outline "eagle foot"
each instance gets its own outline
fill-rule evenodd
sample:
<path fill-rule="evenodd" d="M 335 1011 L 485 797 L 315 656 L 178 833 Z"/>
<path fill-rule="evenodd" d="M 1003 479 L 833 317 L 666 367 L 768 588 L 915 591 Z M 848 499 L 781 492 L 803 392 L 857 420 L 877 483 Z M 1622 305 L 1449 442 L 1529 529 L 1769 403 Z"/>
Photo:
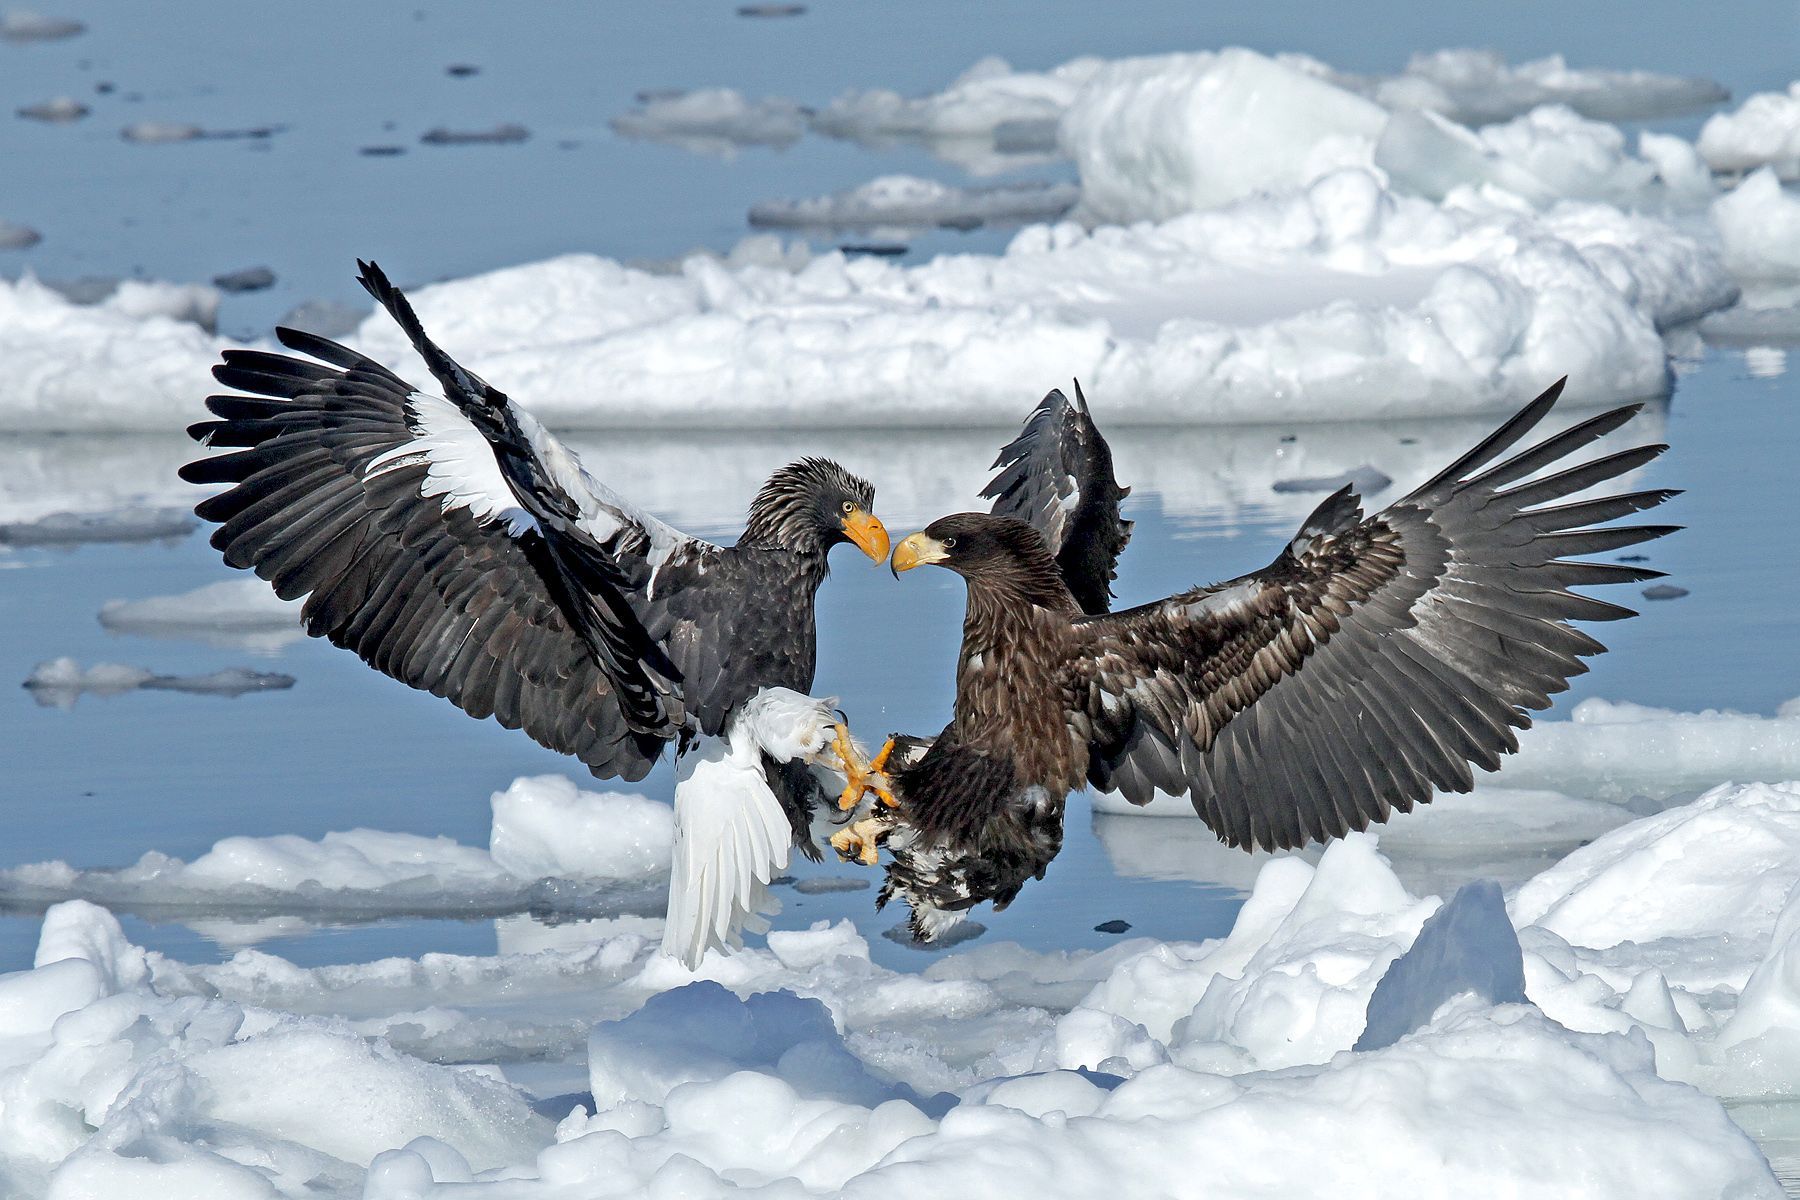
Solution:
<path fill-rule="evenodd" d="M 887 836 L 890 823 L 880 815 L 871 815 L 833 834 L 830 839 L 831 845 L 844 861 L 856 860 L 865 866 L 877 866 L 879 842 Z"/>
<path fill-rule="evenodd" d="M 840 722 L 833 727 L 835 731 L 831 749 L 838 759 L 847 783 L 838 800 L 839 811 L 851 811 L 857 807 L 865 793 L 872 792 L 889 808 L 898 807 L 898 802 L 892 794 L 884 767 L 894 747 L 893 738 L 889 739 L 872 759 L 864 760 L 849 733 L 847 726 Z"/>

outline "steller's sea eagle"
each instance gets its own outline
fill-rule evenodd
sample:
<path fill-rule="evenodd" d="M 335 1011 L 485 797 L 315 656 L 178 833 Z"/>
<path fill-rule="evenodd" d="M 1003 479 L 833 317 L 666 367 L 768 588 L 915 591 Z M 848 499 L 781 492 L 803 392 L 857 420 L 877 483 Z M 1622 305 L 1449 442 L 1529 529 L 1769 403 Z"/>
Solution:
<path fill-rule="evenodd" d="M 949 568 L 967 581 L 967 604 L 951 724 L 892 773 L 894 806 L 850 827 L 833 844 L 870 862 L 879 839 L 894 853 L 880 899 L 904 898 L 915 937 L 931 940 L 983 899 L 1003 908 L 1060 850 L 1065 796 L 1086 784 L 1145 805 L 1157 791 L 1189 797 L 1201 819 L 1230 846 L 1287 849 L 1340 836 L 1472 785 L 1471 764 L 1495 771 L 1523 727 L 1604 647 L 1570 622 L 1627 618 L 1632 610 L 1568 591 L 1573 586 L 1640 581 L 1661 573 L 1617 564 L 1569 561 L 1671 533 L 1671 526 L 1594 527 L 1654 507 L 1677 493 L 1662 489 L 1571 501 L 1569 497 L 1649 462 L 1667 447 L 1646 445 L 1561 468 L 1568 456 L 1626 423 L 1641 406 L 1617 407 L 1499 461 L 1550 412 L 1564 386 L 1559 381 L 1473 449 L 1407 496 L 1366 518 L 1351 486 L 1326 498 L 1270 566 L 1249 575 L 1113 614 L 1106 612 L 1113 560 L 1127 538 L 1104 445 L 1084 410 L 1052 392 L 987 494 L 1001 494 L 995 513 L 947 515 L 898 543 L 892 559 L 896 573 L 927 563 Z"/>
<path fill-rule="evenodd" d="M 228 349 L 214 377 L 245 395 L 213 395 L 205 403 L 219 419 L 192 425 L 190 435 L 208 446 L 233 450 L 185 465 L 183 479 L 231 487 L 197 505 L 197 515 L 219 524 L 210 541 L 232 567 L 253 569 L 284 598 L 304 597 L 305 630 L 355 652 L 379 671 L 578 758 L 598 776 L 641 779 L 672 740 L 682 758 L 675 802 L 677 832 L 665 950 L 693 966 L 707 949 L 732 943 L 742 925 L 768 906 L 767 884 L 795 844 L 816 858 L 808 826 L 818 786 L 806 765 L 833 749 L 858 797 L 870 768 L 832 716 L 832 703 L 808 698 L 816 663 L 814 601 L 832 546 L 850 541 L 879 563 L 888 554 L 888 533 L 872 512 L 873 486 L 829 460 L 805 458 L 775 472 L 751 502 L 744 534 L 729 548 L 691 537 L 640 511 L 590 476 L 564 446 L 515 403 L 451 359 L 425 333 L 405 297 L 374 264 L 361 264 L 360 283 L 406 332 L 443 394 L 422 393 L 367 356 L 312 334 L 279 328 L 281 344 L 310 358 Z"/>

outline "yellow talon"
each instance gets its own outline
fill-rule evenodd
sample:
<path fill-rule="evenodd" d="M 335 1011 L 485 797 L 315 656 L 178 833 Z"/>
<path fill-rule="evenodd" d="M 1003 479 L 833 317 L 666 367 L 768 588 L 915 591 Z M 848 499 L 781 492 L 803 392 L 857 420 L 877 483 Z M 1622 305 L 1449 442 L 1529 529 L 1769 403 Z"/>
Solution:
<path fill-rule="evenodd" d="M 841 811 L 852 811 L 860 802 L 865 793 L 872 792 L 889 808 L 898 807 L 898 802 L 889 788 L 889 782 L 883 768 L 893 748 L 893 739 L 889 738 L 874 758 L 865 762 L 860 760 L 846 725 L 839 723 L 834 726 L 832 748 L 839 760 L 847 782 L 837 802 Z"/>
<path fill-rule="evenodd" d="M 879 841 L 886 831 L 886 823 L 875 816 L 854 823 L 832 835 L 830 841 L 833 848 L 844 860 L 856 859 L 866 866 L 875 866 L 878 862 Z"/>

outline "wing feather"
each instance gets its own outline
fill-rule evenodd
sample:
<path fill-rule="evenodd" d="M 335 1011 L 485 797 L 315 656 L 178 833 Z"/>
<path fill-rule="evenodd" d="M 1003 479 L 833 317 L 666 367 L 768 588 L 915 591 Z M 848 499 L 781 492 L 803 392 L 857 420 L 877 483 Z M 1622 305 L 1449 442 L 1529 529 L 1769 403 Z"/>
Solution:
<path fill-rule="evenodd" d="M 1109 611 L 1118 557 L 1129 539 L 1132 523 L 1120 516 L 1120 501 L 1130 492 L 1116 482 L 1110 448 L 1090 418 L 1085 397 L 1077 380 L 1072 404 L 1060 390 L 1052 390 L 1027 418 L 1018 436 L 1001 450 L 992 466 L 999 471 L 979 495 L 993 501 L 992 514 L 1022 518 L 1044 537 L 1072 594 L 1085 613 L 1095 614 Z"/>
<path fill-rule="evenodd" d="M 1428 801 L 1434 791 L 1469 791 L 1475 767 L 1493 771 L 1518 745 L 1516 732 L 1605 647 L 1569 622 L 1623 619 L 1633 611 L 1567 589 L 1655 578 L 1657 571 L 1562 558 L 1635 544 L 1672 532 L 1672 526 L 1587 527 L 1654 507 L 1677 493 L 1661 489 L 1570 501 L 1572 496 L 1642 467 L 1666 447 L 1638 446 L 1561 467 L 1566 458 L 1627 423 L 1636 405 L 1599 414 L 1504 458 L 1548 415 L 1562 389 L 1559 382 L 1424 486 L 1368 518 L 1348 488 L 1325 499 L 1276 561 L 1263 571 L 1118 614 L 1078 618 L 1071 694 L 1079 726 L 1091 730 L 1089 782 L 1144 804 L 1153 790 L 1188 794 L 1201 818 L 1230 845 L 1275 849 L 1336 837 Z"/>

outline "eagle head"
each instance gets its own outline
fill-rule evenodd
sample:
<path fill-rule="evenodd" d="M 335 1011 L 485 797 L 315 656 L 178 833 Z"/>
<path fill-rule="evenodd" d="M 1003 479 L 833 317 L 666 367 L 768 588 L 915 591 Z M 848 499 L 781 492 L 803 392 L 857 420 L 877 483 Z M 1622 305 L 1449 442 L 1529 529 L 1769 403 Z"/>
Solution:
<path fill-rule="evenodd" d="M 1061 608 L 1073 603 L 1055 561 L 1041 534 L 1027 522 L 1013 517 L 974 513 L 961 513 L 943 517 L 899 542 L 890 561 L 894 574 L 928 564 L 942 566 L 964 577 L 969 582 L 1017 592 L 1041 606 Z"/>
<path fill-rule="evenodd" d="M 874 488 L 870 483 L 828 459 L 808 457 L 778 469 L 769 479 L 752 502 L 743 540 L 752 544 L 810 553 L 825 552 L 838 543 L 851 542 L 877 563 L 887 557 L 889 545 L 888 531 L 872 511 Z"/>

